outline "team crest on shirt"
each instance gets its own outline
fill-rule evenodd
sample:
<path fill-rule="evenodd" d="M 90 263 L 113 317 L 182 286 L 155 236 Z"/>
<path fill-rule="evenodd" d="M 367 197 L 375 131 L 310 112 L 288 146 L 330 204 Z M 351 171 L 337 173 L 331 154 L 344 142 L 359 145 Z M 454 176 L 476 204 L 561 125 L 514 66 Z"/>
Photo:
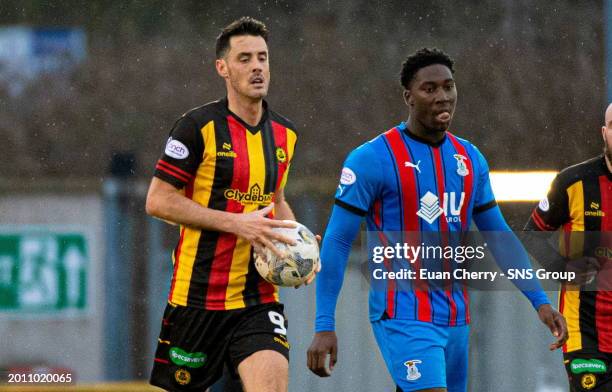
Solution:
<path fill-rule="evenodd" d="M 281 163 L 282 163 L 286 162 L 287 157 L 286 153 L 281 146 L 276 149 L 276 154 L 277 160 Z"/>
<path fill-rule="evenodd" d="M 190 383 L 191 381 L 191 376 L 190 372 L 185 369 L 179 368 L 174 374 L 175 379 L 178 384 L 181 385 L 186 385 Z"/>
<path fill-rule="evenodd" d="M 410 381 L 413 381 L 418 379 L 422 376 L 418 369 L 416 365 L 422 363 L 422 361 L 420 360 L 409 360 L 405 362 L 404 363 L 404 364 L 407 368 L 407 374 L 406 379 Z"/>
<path fill-rule="evenodd" d="M 453 156 L 457 161 L 457 174 L 461 176 L 467 176 L 469 173 L 466 162 L 464 162 L 468 159 L 464 155 L 458 154 L 454 154 Z"/>

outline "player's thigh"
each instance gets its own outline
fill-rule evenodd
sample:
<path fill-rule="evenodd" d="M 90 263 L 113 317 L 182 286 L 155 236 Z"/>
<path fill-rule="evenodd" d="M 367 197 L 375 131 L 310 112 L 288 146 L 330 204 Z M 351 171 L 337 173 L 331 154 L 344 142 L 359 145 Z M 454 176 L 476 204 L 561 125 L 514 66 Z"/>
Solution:
<path fill-rule="evenodd" d="M 467 391 L 468 363 L 469 356 L 468 352 L 469 336 L 469 326 L 465 326 L 449 327 L 448 341 L 446 347 L 446 370 L 447 388 L 448 392 L 463 392 Z"/>
<path fill-rule="evenodd" d="M 372 322 L 373 331 L 388 370 L 399 389 L 403 392 L 435 390 L 442 391 L 446 390 L 446 371 L 444 346 L 446 342 L 445 330 L 430 323 L 407 320 L 386 319 Z"/>
<path fill-rule="evenodd" d="M 245 392 L 286 392 L 288 388 L 288 359 L 277 351 L 267 350 L 262 350 L 254 353 L 239 363 L 238 368 L 238 372 L 242 381 Z"/>
<path fill-rule="evenodd" d="M 284 313 L 283 304 L 266 304 L 254 306 L 246 312 L 237 326 L 229 346 L 229 359 L 231 368 L 236 370 L 247 388 L 254 382 L 267 381 L 276 385 L 286 388 L 288 377 L 289 345 L 287 338 L 287 323 Z M 277 389 L 268 389 L 272 391 Z"/>

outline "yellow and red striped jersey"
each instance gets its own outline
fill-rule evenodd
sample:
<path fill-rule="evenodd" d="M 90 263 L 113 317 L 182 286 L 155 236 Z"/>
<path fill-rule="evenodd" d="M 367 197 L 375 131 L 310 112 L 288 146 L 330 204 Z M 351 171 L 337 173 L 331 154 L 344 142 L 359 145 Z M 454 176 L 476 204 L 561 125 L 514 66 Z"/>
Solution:
<path fill-rule="evenodd" d="M 602 155 L 561 171 L 555 179 L 547 196 L 533 212 L 527 225 L 528 229 L 544 231 L 563 230 L 563 234 L 560 238 L 560 254 L 569 259 L 585 256 L 596 257 L 599 263 L 599 272 L 595 280 L 587 285 L 579 286 L 563 283 L 559 296 L 559 308 L 568 322 L 569 339 L 564 347 L 564 353 L 580 350 L 591 352 L 612 352 L 612 283 L 610 279 L 612 244 L 610 233 L 612 229 L 612 176 Z"/>
<path fill-rule="evenodd" d="M 177 121 L 172 129 L 163 154 L 156 166 L 155 176 L 184 191 L 185 196 L 205 207 L 233 213 L 249 213 L 265 207 L 273 201 L 276 193 L 285 186 L 297 138 L 295 128 L 290 121 L 270 110 L 264 101 L 264 113 L 258 126 L 248 125 L 228 109 L 227 98 L 194 109 L 186 113 Z M 255 268 L 250 244 L 244 239 L 228 233 L 181 226 L 179 241 L 173 253 L 173 273 L 169 297 L 170 303 L 214 310 L 236 309 L 262 303 L 278 302 L 278 289 L 262 279 Z"/>

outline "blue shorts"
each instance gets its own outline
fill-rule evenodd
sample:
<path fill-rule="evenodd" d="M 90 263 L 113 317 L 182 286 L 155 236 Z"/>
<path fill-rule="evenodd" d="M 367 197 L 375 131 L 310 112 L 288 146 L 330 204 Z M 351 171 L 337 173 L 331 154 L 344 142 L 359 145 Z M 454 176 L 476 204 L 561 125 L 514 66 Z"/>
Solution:
<path fill-rule="evenodd" d="M 372 322 L 374 334 L 388 369 L 394 381 L 403 392 L 415 391 L 431 388 L 447 388 L 448 392 L 465 392 L 467 388 L 468 348 L 469 326 L 448 327 L 420 321 L 393 319 L 383 319 Z"/>

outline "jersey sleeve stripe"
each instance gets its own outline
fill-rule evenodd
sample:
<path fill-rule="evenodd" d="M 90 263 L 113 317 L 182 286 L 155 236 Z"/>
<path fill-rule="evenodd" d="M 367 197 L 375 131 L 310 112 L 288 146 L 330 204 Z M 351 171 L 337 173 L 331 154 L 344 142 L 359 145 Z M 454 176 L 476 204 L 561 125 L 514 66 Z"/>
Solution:
<path fill-rule="evenodd" d="M 347 210 L 348 211 L 360 216 L 364 216 L 368 213 L 367 212 L 361 209 L 351 205 L 341 200 L 337 199 L 335 199 L 335 204 Z"/>
<path fill-rule="evenodd" d="M 193 175 L 181 169 L 176 166 L 169 163 L 161 159 L 158 162 L 158 164 L 163 166 L 189 179 L 193 179 L 194 177 Z"/>
<path fill-rule="evenodd" d="M 188 182 L 188 179 L 177 174 L 172 172 L 169 170 L 157 164 L 156 169 L 161 171 L 167 174 L 183 183 L 183 184 Z"/>
<path fill-rule="evenodd" d="M 475 206 L 473 210 L 473 214 L 478 214 L 488 210 L 496 206 L 497 206 L 497 204 L 496 200 L 493 200 L 489 202 L 481 205 L 479 206 Z"/>

